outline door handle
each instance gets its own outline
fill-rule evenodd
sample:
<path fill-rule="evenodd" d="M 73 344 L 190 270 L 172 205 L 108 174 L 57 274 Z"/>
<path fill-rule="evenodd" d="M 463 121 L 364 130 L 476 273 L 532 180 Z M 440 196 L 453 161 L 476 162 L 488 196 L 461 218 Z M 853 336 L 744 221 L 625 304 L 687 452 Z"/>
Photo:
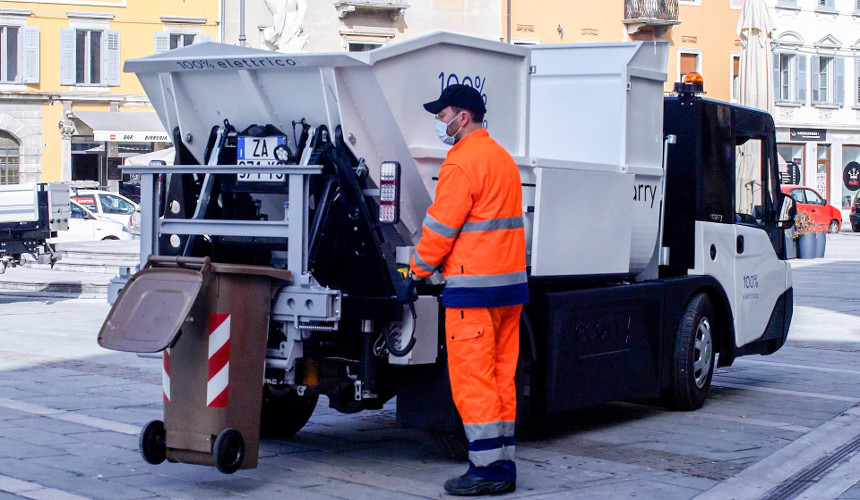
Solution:
<path fill-rule="evenodd" d="M 738 235 L 736 240 L 736 244 L 737 254 L 743 254 L 745 249 L 744 246 L 744 236 L 742 235 Z"/>

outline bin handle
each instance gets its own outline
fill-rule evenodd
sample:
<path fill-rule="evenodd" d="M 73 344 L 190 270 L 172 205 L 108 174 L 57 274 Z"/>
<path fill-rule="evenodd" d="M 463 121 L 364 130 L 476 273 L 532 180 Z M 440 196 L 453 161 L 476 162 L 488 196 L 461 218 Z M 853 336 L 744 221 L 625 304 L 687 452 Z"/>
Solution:
<path fill-rule="evenodd" d="M 202 275 L 209 271 L 211 267 L 211 259 L 208 257 L 194 257 L 172 256 L 155 256 L 151 255 L 148 258 L 145 268 L 158 267 L 167 267 L 190 268 L 199 269 Z"/>

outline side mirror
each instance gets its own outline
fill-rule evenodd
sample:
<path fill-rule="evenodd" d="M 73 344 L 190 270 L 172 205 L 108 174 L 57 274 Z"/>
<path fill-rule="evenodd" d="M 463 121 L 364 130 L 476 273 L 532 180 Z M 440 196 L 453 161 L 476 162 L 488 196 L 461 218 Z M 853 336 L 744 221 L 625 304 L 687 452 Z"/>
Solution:
<path fill-rule="evenodd" d="M 780 210 L 777 225 L 780 229 L 788 229 L 794 226 L 795 222 L 795 216 L 797 212 L 796 203 L 792 197 L 783 193 L 779 193 L 780 203 Z"/>

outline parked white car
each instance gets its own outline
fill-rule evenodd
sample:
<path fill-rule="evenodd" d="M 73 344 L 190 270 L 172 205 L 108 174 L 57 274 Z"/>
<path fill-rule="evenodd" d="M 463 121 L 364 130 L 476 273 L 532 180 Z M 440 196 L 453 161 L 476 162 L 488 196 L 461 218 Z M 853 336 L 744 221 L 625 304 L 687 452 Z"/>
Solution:
<path fill-rule="evenodd" d="M 65 231 L 57 231 L 57 237 L 47 240 L 51 243 L 58 243 L 84 241 L 115 240 L 128 240 L 133 238 L 126 225 L 122 223 L 103 216 L 96 215 L 85 207 L 74 201 L 70 201 L 69 229 Z"/>
<path fill-rule="evenodd" d="M 97 215 L 111 219 L 126 225 L 133 234 L 139 234 L 139 206 L 135 203 L 122 195 L 105 191 L 90 189 L 79 189 L 71 194 L 71 200 L 75 201 Z"/>

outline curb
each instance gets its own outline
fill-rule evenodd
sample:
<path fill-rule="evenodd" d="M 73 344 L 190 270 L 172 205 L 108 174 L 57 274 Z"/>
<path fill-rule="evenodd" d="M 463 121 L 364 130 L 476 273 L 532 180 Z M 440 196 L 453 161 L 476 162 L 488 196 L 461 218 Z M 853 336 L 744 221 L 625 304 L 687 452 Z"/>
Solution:
<path fill-rule="evenodd" d="M 34 282 L 12 281 L 0 281 L 0 292 L 14 292 L 14 295 L 25 296 L 63 298 L 80 298 L 107 299 L 107 284 L 68 281 L 64 282 Z"/>

